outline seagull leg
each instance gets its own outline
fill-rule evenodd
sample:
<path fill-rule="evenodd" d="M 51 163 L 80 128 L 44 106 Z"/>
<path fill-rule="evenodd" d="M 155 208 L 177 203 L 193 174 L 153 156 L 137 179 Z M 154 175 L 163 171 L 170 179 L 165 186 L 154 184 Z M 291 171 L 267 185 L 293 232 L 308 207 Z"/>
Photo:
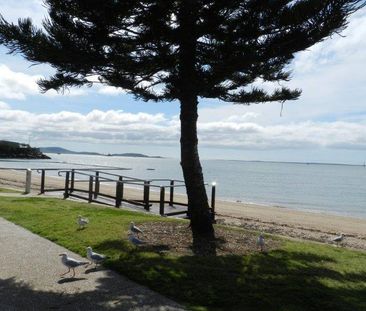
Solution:
<path fill-rule="evenodd" d="M 76 269 L 72 268 L 73 272 L 72 279 L 75 275 L 75 270 Z"/>
<path fill-rule="evenodd" d="M 59 275 L 62 276 L 70 272 L 70 268 L 68 268 L 68 269 L 69 270 L 64 273 Z"/>

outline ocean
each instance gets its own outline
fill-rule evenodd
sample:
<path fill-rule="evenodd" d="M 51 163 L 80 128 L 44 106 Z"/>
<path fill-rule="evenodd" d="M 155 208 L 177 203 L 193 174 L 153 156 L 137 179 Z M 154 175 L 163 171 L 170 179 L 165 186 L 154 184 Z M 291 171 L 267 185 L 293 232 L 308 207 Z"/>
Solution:
<path fill-rule="evenodd" d="M 232 201 L 237 201 L 309 211 L 356 217 L 366 218 L 366 168 L 363 166 L 347 165 L 265 162 L 226 160 L 202 160 L 205 181 L 209 184 L 216 182 L 216 190 L 217 198 Z M 167 178 L 172 179 L 183 179 L 179 159 L 163 158 L 142 158 L 81 155 L 47 154 L 53 159 L 49 160 L 10 160 L 4 159 L 0 160 L 0 167 L 25 168 L 74 168 L 89 167 L 93 165 L 128 168 L 132 170 L 119 171 L 119 174 L 145 179 Z"/>

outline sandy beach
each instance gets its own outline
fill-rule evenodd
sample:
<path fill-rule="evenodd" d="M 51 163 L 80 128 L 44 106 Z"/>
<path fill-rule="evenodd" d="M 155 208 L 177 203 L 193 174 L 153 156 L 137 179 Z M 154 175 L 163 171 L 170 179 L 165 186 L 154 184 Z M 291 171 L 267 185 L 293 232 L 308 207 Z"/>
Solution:
<path fill-rule="evenodd" d="M 240 226 L 244 228 L 251 229 L 268 233 L 273 233 L 294 238 L 306 239 L 326 243 L 332 243 L 331 239 L 341 233 L 347 235 L 341 245 L 348 247 L 366 250 L 366 219 L 348 217 L 319 213 L 306 212 L 286 208 L 265 206 L 235 202 L 216 200 L 217 223 Z M 0 187 L 5 187 L 24 190 L 25 184 L 25 171 L 0 170 Z M 64 184 L 64 178 L 51 177 L 46 176 L 46 188 L 63 188 Z M 40 175 L 33 171 L 32 178 L 32 193 L 39 194 L 41 184 Z M 142 190 L 126 188 L 125 193 L 130 198 L 142 198 Z M 101 190 L 106 193 L 114 194 L 115 190 L 113 186 L 103 184 Z M 151 198 L 156 199 L 160 193 L 151 191 Z M 184 201 L 187 199 L 182 195 L 176 195 L 180 200 Z M 87 189 L 87 183 L 83 182 L 79 187 Z"/>

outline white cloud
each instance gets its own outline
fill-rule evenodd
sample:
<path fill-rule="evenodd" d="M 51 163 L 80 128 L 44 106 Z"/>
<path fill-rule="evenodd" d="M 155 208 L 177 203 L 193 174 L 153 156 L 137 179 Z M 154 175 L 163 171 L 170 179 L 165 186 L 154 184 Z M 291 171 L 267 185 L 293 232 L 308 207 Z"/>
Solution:
<path fill-rule="evenodd" d="M 105 95 L 113 96 L 117 96 L 122 94 L 126 94 L 126 90 L 125 92 L 123 89 L 110 86 L 103 86 L 99 88 L 98 93 Z"/>
<path fill-rule="evenodd" d="M 366 9 L 364 9 L 351 16 L 348 27 L 339 35 L 335 35 L 329 39 L 326 40 L 313 46 L 304 52 L 300 52 L 295 59 L 294 66 L 295 72 L 302 73 L 312 73 L 322 71 L 325 67 L 341 63 L 354 63 L 363 64 L 359 62 L 365 59 L 365 55 L 364 50 L 366 46 L 364 39 L 366 35 Z"/>
<path fill-rule="evenodd" d="M 252 112 L 247 112 L 242 114 L 229 116 L 226 120 L 230 122 L 238 122 L 247 121 L 251 119 L 256 119 L 259 115 L 258 113 Z"/>
<path fill-rule="evenodd" d="M 43 0 L 20 0 L 14 1 L 4 0 L 0 0 L 1 13 L 6 20 L 10 22 L 17 23 L 18 18 L 24 18 L 31 17 L 33 21 L 36 25 L 41 25 L 41 22 L 46 15 L 47 15 L 47 11 L 43 4 Z"/>
<path fill-rule="evenodd" d="M 164 114 L 128 113 L 121 110 L 110 110 L 106 111 L 94 110 L 85 114 L 63 111 L 57 113 L 37 114 L 21 110 L 3 109 L 0 113 L 0 137 L 11 137 L 22 140 L 31 133 L 33 141 L 39 143 L 43 141 L 57 141 L 90 142 L 100 144 L 139 144 L 160 145 L 175 144 L 179 141 L 180 127 L 176 117 L 168 118 Z M 366 122 L 361 124 L 341 121 L 329 122 L 321 122 L 307 121 L 295 123 L 265 125 L 249 121 L 245 121 L 246 117 L 256 117 L 244 114 L 244 118 L 240 116 L 230 116 L 214 122 L 198 122 L 198 133 L 201 146 L 230 147 L 257 150 L 300 149 L 322 148 L 359 149 L 366 150 Z"/>
<path fill-rule="evenodd" d="M 266 126 L 250 123 L 216 122 L 201 124 L 199 128 L 200 137 L 200 141 L 208 145 L 216 146 L 239 147 L 246 149 L 296 149 L 319 148 L 335 148 L 366 149 L 366 124 L 358 124 L 347 122 L 313 122 L 309 121 L 300 123 L 292 123 L 284 125 L 270 125 Z"/>
<path fill-rule="evenodd" d="M 7 104 L 7 103 L 0 101 L 0 109 L 3 110 L 7 110 L 12 108 Z"/>
<path fill-rule="evenodd" d="M 91 122 L 96 122 L 96 123 L 100 122 L 108 124 L 119 124 L 144 123 L 149 123 L 154 124 L 159 123 L 165 121 L 164 114 L 160 113 L 152 115 L 153 114 L 144 113 L 140 112 L 135 114 L 123 112 L 123 110 L 110 110 L 105 112 L 98 110 L 94 110 L 86 115 L 86 119 Z"/>
<path fill-rule="evenodd" d="M 28 94 L 34 94 L 38 93 L 38 87 L 36 81 L 41 78 L 41 76 L 35 75 L 29 75 L 19 72 L 14 72 L 4 64 L 0 64 L 0 98 L 24 100 Z"/>
<path fill-rule="evenodd" d="M 67 89 L 62 92 L 57 92 L 57 91 L 52 89 L 43 94 L 43 96 L 49 97 L 51 98 L 61 96 L 67 96 L 71 97 L 76 96 L 83 96 L 88 94 L 87 89 L 85 88 L 69 88 L 71 89 Z"/>
<path fill-rule="evenodd" d="M 214 105 L 211 101 L 201 100 L 205 103 L 200 110 L 200 120 L 204 122 L 212 122 L 225 120 L 229 121 L 229 116 L 234 116 L 233 121 L 238 121 L 239 116 L 244 116 L 242 121 L 254 121 L 258 124 L 265 125 L 275 125 L 309 121 L 325 121 L 329 120 L 340 121 L 348 120 L 351 114 L 356 121 L 356 115 L 365 113 L 366 58 L 366 14 L 366 8 L 350 17 L 349 27 L 344 30 L 342 36 L 335 35 L 331 38 L 314 46 L 308 50 L 297 54 L 293 63 L 290 67 L 293 71 L 293 79 L 288 83 L 283 83 L 291 88 L 299 88 L 303 91 L 299 100 L 285 102 L 282 117 L 280 117 L 281 103 L 255 104 L 248 106 L 223 103 Z M 250 114 L 254 114 L 252 118 L 249 118 Z M 267 83 L 263 86 L 267 89 Z M 274 86 L 278 86 L 275 82 Z"/>
<path fill-rule="evenodd" d="M 81 96 L 87 94 L 86 88 L 74 88 L 67 90 L 63 93 L 56 92 L 55 90 L 51 90 L 45 93 L 46 94 L 41 94 L 37 81 L 43 77 L 40 75 L 31 75 L 24 73 L 11 70 L 8 66 L 4 64 L 0 64 L 0 98 L 20 100 L 25 100 L 28 95 L 36 95 L 50 97 L 50 98 L 58 96 Z"/>

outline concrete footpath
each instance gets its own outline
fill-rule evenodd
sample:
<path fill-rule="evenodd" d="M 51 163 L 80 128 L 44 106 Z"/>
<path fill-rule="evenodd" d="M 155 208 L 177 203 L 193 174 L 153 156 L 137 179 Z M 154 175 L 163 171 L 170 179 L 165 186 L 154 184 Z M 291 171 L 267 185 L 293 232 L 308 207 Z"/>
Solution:
<path fill-rule="evenodd" d="M 16 225 L 0 217 L 0 311 L 20 310 L 24 311 L 33 310 L 130 310 L 143 311 L 147 310 L 172 311 L 185 310 L 182 306 L 170 300 L 111 271 L 101 267 L 96 271 L 82 267 L 76 268 L 76 274 L 74 278 L 58 276 L 68 269 L 61 264 L 59 254 L 66 251 L 70 257 L 82 260 L 80 256 L 67 250 Z"/>

